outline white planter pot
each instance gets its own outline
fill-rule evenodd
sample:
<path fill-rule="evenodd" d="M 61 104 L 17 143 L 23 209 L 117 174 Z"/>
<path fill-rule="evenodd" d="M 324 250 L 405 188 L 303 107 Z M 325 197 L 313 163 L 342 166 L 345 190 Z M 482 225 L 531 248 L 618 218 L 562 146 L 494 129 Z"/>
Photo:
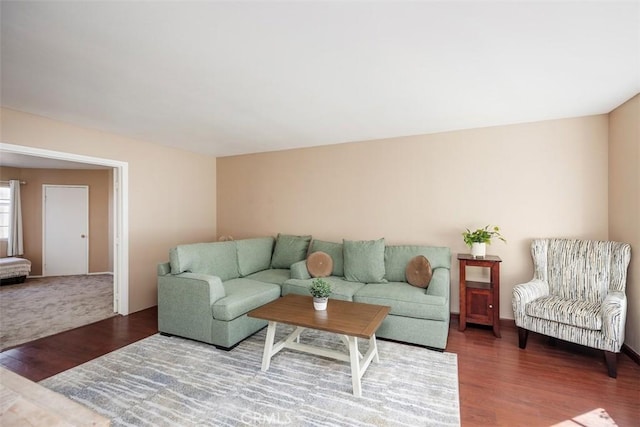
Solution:
<path fill-rule="evenodd" d="M 313 297 L 313 302 L 315 310 L 322 311 L 326 310 L 328 301 L 328 298 L 319 298 Z"/>
<path fill-rule="evenodd" d="M 471 255 L 477 258 L 478 257 L 482 257 L 486 256 L 486 243 L 472 243 L 471 250 Z"/>

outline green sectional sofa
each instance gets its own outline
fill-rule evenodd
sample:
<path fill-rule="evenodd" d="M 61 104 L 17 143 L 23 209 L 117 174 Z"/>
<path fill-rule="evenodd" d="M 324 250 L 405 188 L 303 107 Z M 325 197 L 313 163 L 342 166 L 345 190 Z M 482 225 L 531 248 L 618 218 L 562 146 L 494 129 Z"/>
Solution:
<path fill-rule="evenodd" d="M 310 244 L 311 236 L 278 235 L 277 239 L 266 237 L 233 241 L 180 245 L 170 250 L 170 261 L 158 264 L 158 320 L 160 333 L 180 336 L 212 344 L 227 350 L 264 327 L 268 322 L 246 316 L 249 311 L 289 293 L 310 295 L 308 289 L 313 281 L 306 265 L 306 255 L 318 251 L 328 253 L 333 261 L 333 272 L 325 279 L 332 284 L 333 294 L 330 298 L 390 306 L 391 310 L 375 336 L 440 349 L 446 349 L 449 325 L 450 278 L 451 256 L 449 248 L 412 245 L 386 246 L 383 239 L 372 241 L 345 241 L 338 243 L 315 240 Z M 429 261 L 433 270 L 431 282 L 426 289 L 415 287 L 406 282 L 405 269 L 410 260 L 417 255 L 424 255 Z"/>

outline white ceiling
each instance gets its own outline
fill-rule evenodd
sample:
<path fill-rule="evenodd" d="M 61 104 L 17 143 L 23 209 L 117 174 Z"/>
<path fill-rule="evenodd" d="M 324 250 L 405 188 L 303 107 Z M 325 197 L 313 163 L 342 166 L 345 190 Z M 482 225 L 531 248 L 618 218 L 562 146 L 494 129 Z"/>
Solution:
<path fill-rule="evenodd" d="M 190 150 L 220 156 L 552 119 L 607 113 L 640 91 L 640 1 L 564 2 L 363 2 L 204 2 L 57 2 L 1 1 L 1 101 L 3 106 L 84 126 Z"/>

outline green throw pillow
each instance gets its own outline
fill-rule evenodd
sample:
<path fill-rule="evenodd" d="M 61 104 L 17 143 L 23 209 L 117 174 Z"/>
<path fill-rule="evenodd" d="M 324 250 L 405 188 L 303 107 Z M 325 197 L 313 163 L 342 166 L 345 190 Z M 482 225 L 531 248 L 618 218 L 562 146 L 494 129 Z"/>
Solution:
<path fill-rule="evenodd" d="M 271 262 L 271 268 L 282 268 L 289 269 L 292 264 L 306 259 L 307 251 L 311 240 L 311 236 L 298 236 L 278 234 L 273 255 Z"/>
<path fill-rule="evenodd" d="M 381 283 L 386 282 L 385 277 L 385 266 L 384 262 L 385 242 L 384 237 L 383 239 L 368 241 L 355 241 L 343 240 L 344 270 L 344 277 L 348 281 L 367 283 Z"/>

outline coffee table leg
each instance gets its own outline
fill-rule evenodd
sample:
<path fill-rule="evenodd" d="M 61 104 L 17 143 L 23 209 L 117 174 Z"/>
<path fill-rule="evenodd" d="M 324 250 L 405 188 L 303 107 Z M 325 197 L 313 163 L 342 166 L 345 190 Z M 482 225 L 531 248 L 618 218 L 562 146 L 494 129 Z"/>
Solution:
<path fill-rule="evenodd" d="M 378 354 L 377 343 L 375 334 L 374 333 L 370 339 L 370 341 L 369 345 L 373 347 L 374 361 L 377 363 L 379 363 L 379 358 Z"/>
<path fill-rule="evenodd" d="M 349 336 L 347 335 L 340 335 L 340 337 L 343 342 L 347 348 L 348 350 L 349 348 Z M 358 352 L 360 358 L 364 357 L 363 356 L 362 353 L 359 352 L 359 349 Z"/>
<path fill-rule="evenodd" d="M 266 335 L 264 348 L 263 353 L 262 367 L 262 371 L 267 371 L 270 365 L 270 361 L 273 354 L 274 341 L 277 323 L 273 321 L 269 321 Z"/>
<path fill-rule="evenodd" d="M 353 392 L 354 396 L 359 397 L 362 395 L 360 374 L 360 356 L 357 343 L 357 338 L 350 336 L 347 338 L 349 346 L 349 352 L 351 368 L 352 382 Z"/>

